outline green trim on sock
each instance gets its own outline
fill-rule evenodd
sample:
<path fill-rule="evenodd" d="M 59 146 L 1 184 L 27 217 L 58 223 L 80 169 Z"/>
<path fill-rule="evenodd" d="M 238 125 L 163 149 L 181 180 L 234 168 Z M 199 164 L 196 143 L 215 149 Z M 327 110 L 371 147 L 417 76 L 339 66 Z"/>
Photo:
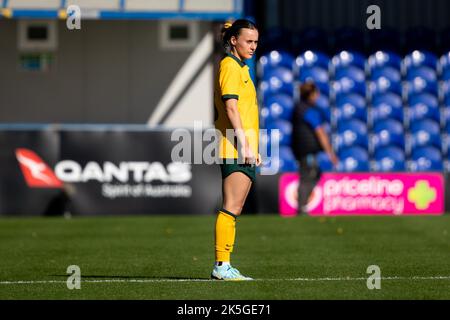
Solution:
<path fill-rule="evenodd" d="M 222 208 L 222 209 L 219 210 L 219 211 L 229 215 L 235 218 L 236 220 L 237 216 L 237 215 L 234 214 L 229 211 L 226 210 Z"/>

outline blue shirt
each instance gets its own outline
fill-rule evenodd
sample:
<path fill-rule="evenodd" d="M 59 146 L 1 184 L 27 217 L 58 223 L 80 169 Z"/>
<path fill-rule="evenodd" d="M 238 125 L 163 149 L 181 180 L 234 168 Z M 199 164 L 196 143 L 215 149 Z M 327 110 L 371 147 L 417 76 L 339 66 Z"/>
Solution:
<path fill-rule="evenodd" d="M 324 123 L 320 110 L 318 110 L 314 107 L 310 107 L 305 113 L 304 115 L 304 119 L 314 130 L 324 124 Z"/>

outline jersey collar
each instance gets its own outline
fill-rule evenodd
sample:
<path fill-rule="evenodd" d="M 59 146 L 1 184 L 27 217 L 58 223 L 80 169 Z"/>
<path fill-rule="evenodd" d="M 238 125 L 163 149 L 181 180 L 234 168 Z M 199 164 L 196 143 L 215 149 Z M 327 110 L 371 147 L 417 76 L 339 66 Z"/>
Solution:
<path fill-rule="evenodd" d="M 244 62 L 234 55 L 230 53 L 227 53 L 225 54 L 233 59 L 242 67 L 246 66 L 246 63 Z"/>

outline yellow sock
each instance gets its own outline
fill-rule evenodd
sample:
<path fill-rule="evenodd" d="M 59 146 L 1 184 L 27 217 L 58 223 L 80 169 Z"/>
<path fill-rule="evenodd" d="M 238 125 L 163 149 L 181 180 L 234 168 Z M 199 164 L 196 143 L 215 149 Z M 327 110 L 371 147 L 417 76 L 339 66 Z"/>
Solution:
<path fill-rule="evenodd" d="M 235 240 L 235 230 L 236 216 L 230 212 L 223 209 L 218 212 L 216 221 L 215 232 L 215 251 L 216 261 L 229 262 L 230 260 L 230 254 L 232 253 Z"/>

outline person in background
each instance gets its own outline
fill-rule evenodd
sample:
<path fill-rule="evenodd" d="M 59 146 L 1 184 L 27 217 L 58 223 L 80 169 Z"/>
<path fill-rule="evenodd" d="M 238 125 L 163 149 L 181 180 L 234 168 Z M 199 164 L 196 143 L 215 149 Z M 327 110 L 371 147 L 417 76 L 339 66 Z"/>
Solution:
<path fill-rule="evenodd" d="M 338 159 L 334 152 L 324 126 L 326 122 L 321 112 L 315 105 L 320 93 L 314 82 L 306 82 L 300 85 L 300 101 L 295 107 L 292 118 L 293 131 L 292 134 L 292 149 L 295 156 L 299 163 L 300 183 L 298 194 L 298 207 L 300 213 L 305 212 L 309 197 L 314 187 L 320 178 L 321 173 L 316 158 L 316 154 L 324 150 L 335 167 L 338 163 Z"/>

